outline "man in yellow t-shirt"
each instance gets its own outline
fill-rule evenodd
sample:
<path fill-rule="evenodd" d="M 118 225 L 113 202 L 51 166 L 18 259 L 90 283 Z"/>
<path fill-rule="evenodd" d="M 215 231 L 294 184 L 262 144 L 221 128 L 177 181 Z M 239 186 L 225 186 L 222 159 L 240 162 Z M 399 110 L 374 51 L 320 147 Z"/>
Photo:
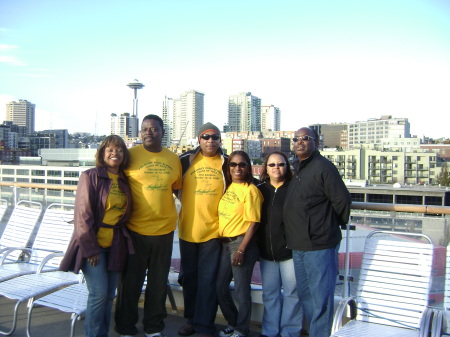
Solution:
<path fill-rule="evenodd" d="M 198 134 L 199 147 L 180 156 L 183 170 L 183 187 L 179 194 L 182 206 L 179 223 L 179 240 L 181 259 L 183 292 L 185 308 L 184 315 L 187 321 L 178 331 L 179 336 L 188 336 L 195 333 L 203 337 L 210 337 L 215 335 L 215 328 L 214 323 L 217 309 L 216 288 L 216 277 L 218 269 L 221 246 L 218 232 L 219 226 L 218 211 L 218 204 L 225 190 L 225 174 L 227 156 L 223 154 L 220 145 L 220 130 L 211 123 L 206 123 L 200 127 Z"/>
<path fill-rule="evenodd" d="M 178 156 L 161 145 L 164 132 L 163 120 L 157 115 L 148 115 L 143 118 L 141 129 L 141 137 L 143 144 L 130 148 L 130 165 L 124 172 L 128 178 L 132 194 L 132 213 L 127 224 L 134 246 L 135 254 L 129 256 L 125 270 L 118 288 L 118 294 L 115 318 L 115 330 L 123 336 L 136 335 L 138 331 L 136 324 L 139 318 L 138 309 L 138 303 L 146 275 L 148 282 L 145 293 L 144 316 L 143 321 L 145 337 L 160 337 L 165 326 L 164 319 L 167 315 L 165 304 L 167 292 L 167 279 L 170 267 L 173 241 L 173 234 L 176 227 L 177 212 L 172 192 L 182 187 L 181 164 Z"/>

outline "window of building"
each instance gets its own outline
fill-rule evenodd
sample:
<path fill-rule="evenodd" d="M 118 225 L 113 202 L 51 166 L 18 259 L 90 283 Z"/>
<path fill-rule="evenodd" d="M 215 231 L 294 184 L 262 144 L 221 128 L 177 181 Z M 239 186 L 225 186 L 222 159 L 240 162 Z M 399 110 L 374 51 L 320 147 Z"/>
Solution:
<path fill-rule="evenodd" d="M 61 171 L 53 170 L 48 170 L 47 172 L 47 176 L 55 176 L 60 177 L 62 176 L 62 172 Z"/>
<path fill-rule="evenodd" d="M 393 195 L 374 194 L 367 194 L 367 202 L 382 203 L 393 203 Z"/>
<path fill-rule="evenodd" d="M 17 175 L 29 175 L 30 171 L 29 169 L 17 169 Z"/>
<path fill-rule="evenodd" d="M 61 184 L 61 180 L 48 179 L 47 182 L 49 184 L 59 184 L 57 185 Z"/>
<path fill-rule="evenodd" d="M 396 203 L 401 204 L 414 204 L 421 205 L 423 204 L 423 200 L 422 196 L 412 195 L 397 195 L 396 198 Z"/>
<path fill-rule="evenodd" d="M 14 175 L 14 169 L 3 169 L 2 172 L 3 174 Z"/>
<path fill-rule="evenodd" d="M 44 184 L 45 182 L 45 180 L 43 179 L 32 179 L 32 181 L 30 182 L 35 183 L 40 183 Z"/>
<path fill-rule="evenodd" d="M 32 170 L 31 173 L 32 176 L 45 176 L 45 171 L 43 170 Z"/>
<path fill-rule="evenodd" d="M 64 185 L 77 185 L 78 182 L 76 181 L 66 181 L 68 180 L 64 181 Z"/>
<path fill-rule="evenodd" d="M 64 177 L 79 177 L 79 172 L 77 171 L 65 171 L 64 173 Z"/>
<path fill-rule="evenodd" d="M 17 178 L 17 182 L 29 183 L 27 182 L 29 182 L 29 178 L 19 178 L 21 177 Z"/>
<path fill-rule="evenodd" d="M 364 202 L 364 193 L 351 193 L 351 200 L 354 202 Z"/>
<path fill-rule="evenodd" d="M 435 205 L 439 206 L 443 205 L 442 201 L 442 197 L 430 196 L 425 196 L 425 204 L 428 205 Z"/>

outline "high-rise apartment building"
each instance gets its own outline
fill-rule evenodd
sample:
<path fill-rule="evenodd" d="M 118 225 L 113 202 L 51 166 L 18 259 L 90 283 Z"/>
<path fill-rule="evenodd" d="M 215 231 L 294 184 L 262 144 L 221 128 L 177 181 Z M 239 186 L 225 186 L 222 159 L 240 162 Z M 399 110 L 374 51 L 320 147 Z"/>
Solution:
<path fill-rule="evenodd" d="M 228 132 L 249 131 L 261 131 L 261 99 L 251 94 L 251 92 L 243 92 L 238 95 L 229 96 L 228 109 L 228 124 L 224 127 L 224 131 Z"/>
<path fill-rule="evenodd" d="M 407 118 L 393 118 L 389 115 L 385 115 L 378 119 L 370 119 L 366 121 L 351 123 L 348 124 L 348 148 L 352 149 L 362 144 L 381 144 L 382 139 L 389 138 L 410 138 L 410 124 Z"/>
<path fill-rule="evenodd" d="M 190 90 L 182 94 L 179 99 L 171 99 L 166 97 L 163 103 L 163 120 L 165 124 L 170 127 L 170 142 L 179 145 L 189 145 L 197 142 L 197 137 L 198 131 L 201 125 L 204 124 L 204 93 L 194 90 Z"/>
<path fill-rule="evenodd" d="M 342 143 L 342 132 L 345 132 L 348 128 L 348 124 L 344 123 L 336 123 L 332 124 L 315 124 L 309 125 L 310 128 L 315 130 L 320 137 L 319 144 L 320 148 L 331 148 L 344 147 Z"/>
<path fill-rule="evenodd" d="M 35 131 L 35 105 L 30 102 L 26 100 L 20 100 L 18 101 L 13 101 L 6 104 L 6 121 L 10 121 L 17 125 L 26 127 L 27 136 Z"/>
<path fill-rule="evenodd" d="M 165 132 L 162 140 L 162 144 L 167 147 L 171 147 L 169 146 L 173 143 L 174 135 L 174 104 L 173 99 L 166 96 L 165 97 L 163 102 L 162 113 L 162 118 L 164 122 L 164 126 Z"/>
<path fill-rule="evenodd" d="M 280 131 L 280 109 L 272 105 L 268 106 L 261 106 L 261 131 Z"/>
<path fill-rule="evenodd" d="M 110 135 L 117 135 L 123 138 L 126 136 L 130 138 L 138 137 L 139 132 L 138 119 L 136 116 L 132 116 L 128 113 L 124 113 L 119 116 L 112 112 L 111 117 L 111 124 Z"/>

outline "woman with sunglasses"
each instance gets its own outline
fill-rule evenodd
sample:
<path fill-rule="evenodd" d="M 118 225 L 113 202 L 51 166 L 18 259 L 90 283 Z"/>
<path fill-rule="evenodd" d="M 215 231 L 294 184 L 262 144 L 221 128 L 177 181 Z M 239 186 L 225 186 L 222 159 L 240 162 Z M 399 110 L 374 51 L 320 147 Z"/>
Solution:
<path fill-rule="evenodd" d="M 296 337 L 300 336 L 303 318 L 301 304 L 297 294 L 295 273 L 291 250 L 287 249 L 283 218 L 283 206 L 289 182 L 292 176 L 292 172 L 287 158 L 284 153 L 276 151 L 269 155 L 265 159 L 260 177 L 261 183 L 258 187 L 264 197 L 264 201 L 262 206 L 261 223 L 257 233 L 260 256 L 260 265 L 262 280 L 264 309 L 262 323 L 262 336 L 273 337 Z"/>
<path fill-rule="evenodd" d="M 219 233 L 222 243 L 222 250 L 217 278 L 217 285 L 218 303 L 223 314 L 228 323 L 227 327 L 219 332 L 219 336 L 224 337 L 228 336 L 237 337 L 248 336 L 251 312 L 251 288 L 250 284 L 254 266 L 259 256 L 255 235 L 260 221 L 261 205 L 263 201 L 262 195 L 256 186 L 252 184 L 253 178 L 250 159 L 247 153 L 243 151 L 235 151 L 228 157 L 228 169 L 226 173 L 227 189 L 218 206 L 219 218 Z M 229 289 L 232 278 L 234 278 L 234 293 L 238 308 L 235 305 Z"/>

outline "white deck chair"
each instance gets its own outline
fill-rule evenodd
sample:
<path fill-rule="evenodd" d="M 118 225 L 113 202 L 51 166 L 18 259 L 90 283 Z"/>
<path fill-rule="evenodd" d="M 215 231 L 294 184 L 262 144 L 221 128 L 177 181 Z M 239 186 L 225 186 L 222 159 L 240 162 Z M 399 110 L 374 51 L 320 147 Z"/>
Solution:
<path fill-rule="evenodd" d="M 27 336 L 31 337 L 31 325 L 32 311 L 35 305 L 47 307 L 55 309 L 72 314 L 70 334 L 70 337 L 74 337 L 75 325 L 76 321 L 85 313 L 87 305 L 88 293 L 86 283 L 78 283 L 54 292 L 39 299 L 30 304 L 28 312 L 27 325 Z"/>
<path fill-rule="evenodd" d="M 74 205 L 68 205 L 55 203 L 48 206 L 45 212 L 35 239 L 31 249 L 25 248 L 13 248 L 6 251 L 0 259 L 0 282 L 23 275 L 35 273 L 45 257 L 52 253 L 55 257 L 58 256 L 62 258 L 70 242 L 74 228 L 72 222 L 74 215 Z M 4 260 L 8 258 L 10 254 L 15 253 L 19 251 L 29 254 L 28 261 L 13 263 L 3 264 Z M 53 258 L 46 265 L 42 272 L 57 270 L 61 259 Z"/>
<path fill-rule="evenodd" d="M 7 223 L 0 239 L 0 257 L 7 249 L 14 247 L 29 247 L 29 242 L 32 236 L 34 230 L 37 225 L 42 209 L 42 205 L 37 202 L 27 201 L 23 200 L 18 202 L 14 208 L 12 213 Z M 10 254 L 8 262 L 16 261 L 19 253 L 15 254 Z"/>
<path fill-rule="evenodd" d="M 434 248 L 430 238 L 421 234 L 374 231 L 368 235 L 366 240 L 356 298 L 351 297 L 342 300 L 337 308 L 333 324 L 332 337 L 365 336 L 392 336 L 399 337 L 428 336 L 433 310 L 427 308 L 431 278 L 431 272 L 433 253 Z M 350 306 L 353 320 L 342 326 L 342 317 L 348 305 Z M 411 240 L 399 239 L 404 236 L 410 236 Z M 415 238 L 421 238 L 427 242 L 416 240 Z"/>
<path fill-rule="evenodd" d="M 53 271 L 42 273 L 41 272 L 45 265 L 52 256 L 48 256 L 42 263 L 35 274 L 30 274 L 17 277 L 0 283 L 0 296 L 2 296 L 15 301 L 12 326 L 10 330 L 6 331 L 0 330 L 0 334 L 5 335 L 10 335 L 15 331 L 17 323 L 18 307 L 25 301 L 30 301 L 31 304 L 35 297 L 39 297 L 57 289 L 63 287 L 78 283 L 81 281 L 81 275 L 78 275 L 71 272 Z"/>

